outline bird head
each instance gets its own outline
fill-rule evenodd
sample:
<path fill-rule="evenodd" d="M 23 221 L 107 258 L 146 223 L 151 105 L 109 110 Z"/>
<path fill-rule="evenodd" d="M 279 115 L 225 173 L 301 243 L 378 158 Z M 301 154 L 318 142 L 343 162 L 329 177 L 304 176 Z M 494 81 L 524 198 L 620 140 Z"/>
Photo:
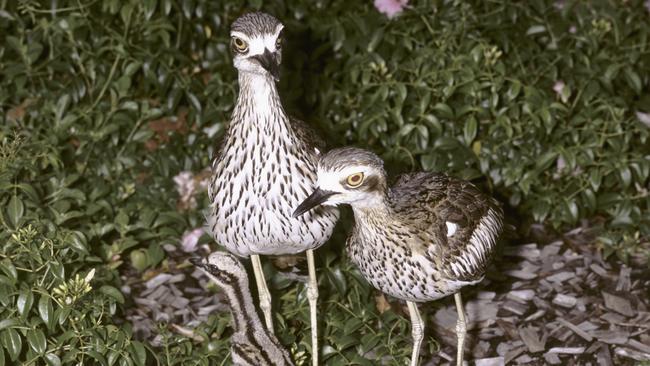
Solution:
<path fill-rule="evenodd" d="M 205 273 L 219 286 L 229 286 L 235 283 L 240 279 L 243 278 L 247 279 L 246 270 L 239 260 L 232 254 L 227 252 L 218 251 L 209 255 L 208 259 L 202 258 L 191 258 L 190 261 Z"/>
<path fill-rule="evenodd" d="M 282 42 L 281 33 L 284 27 L 276 18 L 268 14 L 259 12 L 245 14 L 237 19 L 232 24 L 230 33 L 231 39 L 231 49 L 233 53 L 234 66 L 241 72 L 265 75 L 270 75 L 275 81 L 279 81 L 279 68 L 281 61 L 281 52 Z"/>
<path fill-rule="evenodd" d="M 337 206 L 341 204 L 349 204 L 354 207 L 371 207 L 381 202 L 385 198 L 387 190 L 386 175 L 383 166 L 383 161 L 375 154 L 363 149 L 347 147 L 332 150 L 321 156 L 317 169 L 317 182 L 315 191 L 295 209 L 293 216 L 297 217 L 319 205 L 332 206 Z"/>

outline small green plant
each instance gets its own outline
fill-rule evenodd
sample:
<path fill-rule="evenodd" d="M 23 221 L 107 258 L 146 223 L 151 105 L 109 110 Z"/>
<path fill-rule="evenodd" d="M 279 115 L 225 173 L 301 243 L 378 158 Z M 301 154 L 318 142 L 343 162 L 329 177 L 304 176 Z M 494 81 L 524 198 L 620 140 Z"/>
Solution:
<path fill-rule="evenodd" d="M 95 274 L 95 270 L 91 269 L 85 277 L 81 278 L 78 273 L 75 275 L 74 279 L 70 279 L 69 281 L 58 286 L 53 289 L 54 299 L 59 305 L 72 305 L 84 295 L 88 293 L 92 290 L 90 283 Z"/>

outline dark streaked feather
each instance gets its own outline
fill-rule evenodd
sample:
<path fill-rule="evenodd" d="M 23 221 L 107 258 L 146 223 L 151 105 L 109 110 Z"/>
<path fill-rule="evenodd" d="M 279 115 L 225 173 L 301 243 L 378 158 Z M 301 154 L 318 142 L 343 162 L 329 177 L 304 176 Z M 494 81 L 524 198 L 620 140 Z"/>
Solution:
<path fill-rule="evenodd" d="M 496 223 L 495 232 L 500 232 L 503 213 L 497 202 L 490 197 L 484 194 L 469 182 L 437 173 L 420 172 L 402 175 L 390 192 L 389 197 L 392 209 L 403 222 L 425 232 L 430 240 L 429 244 L 438 256 L 442 256 L 444 265 L 448 267 L 454 259 L 466 253 L 472 237 L 481 222 L 486 216 L 489 210 L 493 210 L 499 219 Z M 480 279 L 483 275 L 493 248 L 485 248 L 486 255 L 484 259 L 476 259 L 476 265 L 458 279 L 467 281 Z M 446 221 L 457 225 L 456 231 L 452 236 L 448 237 Z"/>
<path fill-rule="evenodd" d="M 260 12 L 253 12 L 242 15 L 234 21 L 231 26 L 231 31 L 239 32 L 251 37 L 256 36 L 260 36 L 264 34 L 274 34 L 280 24 L 279 20 L 268 14 Z"/>
<path fill-rule="evenodd" d="M 326 149 L 326 143 L 324 139 L 318 135 L 314 128 L 313 128 L 303 121 L 294 117 L 289 116 L 290 124 L 292 129 L 297 136 L 299 140 L 303 141 L 307 146 L 309 148 L 314 149 L 318 149 L 321 153 Z"/>

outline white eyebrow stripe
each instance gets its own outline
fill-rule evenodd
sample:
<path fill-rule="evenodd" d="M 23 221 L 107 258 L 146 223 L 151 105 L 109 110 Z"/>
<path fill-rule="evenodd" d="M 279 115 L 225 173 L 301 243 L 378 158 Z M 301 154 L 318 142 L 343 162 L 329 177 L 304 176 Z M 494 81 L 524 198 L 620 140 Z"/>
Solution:
<path fill-rule="evenodd" d="M 237 37 L 242 39 L 246 41 L 250 41 L 249 37 L 245 34 L 237 31 L 231 31 L 230 35 L 232 36 L 230 37 Z"/>

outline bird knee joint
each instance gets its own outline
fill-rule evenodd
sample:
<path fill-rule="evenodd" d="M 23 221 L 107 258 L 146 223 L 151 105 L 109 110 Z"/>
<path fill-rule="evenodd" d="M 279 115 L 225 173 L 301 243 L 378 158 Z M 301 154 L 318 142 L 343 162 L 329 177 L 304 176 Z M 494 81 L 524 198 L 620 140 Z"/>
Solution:
<path fill-rule="evenodd" d="M 417 325 L 413 325 L 412 330 L 412 337 L 415 339 L 420 339 L 422 338 L 424 333 L 424 329 L 423 326 Z"/>
<path fill-rule="evenodd" d="M 456 331 L 459 336 L 460 336 L 461 333 L 465 333 L 466 331 L 467 325 L 466 327 L 466 322 L 461 320 L 462 319 L 458 319 L 456 326 Z"/>
<path fill-rule="evenodd" d="M 271 308 L 271 303 L 270 298 L 266 296 L 262 296 L 260 299 L 260 308 L 262 308 L 264 310 L 270 310 Z"/>
<path fill-rule="evenodd" d="M 309 285 L 307 289 L 307 295 L 309 300 L 313 301 L 318 299 L 319 295 L 317 287 L 310 285 Z"/>

